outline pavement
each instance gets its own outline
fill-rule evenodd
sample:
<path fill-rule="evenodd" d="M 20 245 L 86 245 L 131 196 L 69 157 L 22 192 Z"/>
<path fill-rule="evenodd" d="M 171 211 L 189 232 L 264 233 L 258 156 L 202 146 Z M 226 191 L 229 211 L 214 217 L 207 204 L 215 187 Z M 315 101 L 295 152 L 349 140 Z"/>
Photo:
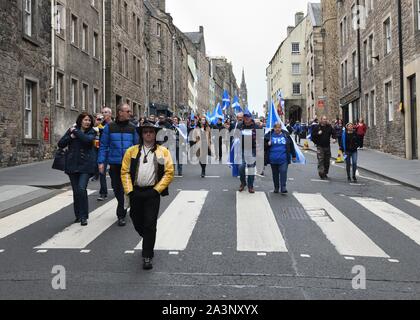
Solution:
<path fill-rule="evenodd" d="M 359 150 L 358 163 L 359 168 L 369 172 L 391 180 L 398 183 L 415 188 L 415 189 L 420 190 L 420 160 L 407 160 L 393 155 L 370 149 L 364 148 L 365 149 Z M 338 144 L 331 144 L 331 149 L 333 157 L 336 161 L 338 154 Z M 316 148 L 312 142 L 308 140 L 309 144 L 310 150 L 316 152 Z M 306 140 L 302 139 L 300 145 L 302 148 Z"/>

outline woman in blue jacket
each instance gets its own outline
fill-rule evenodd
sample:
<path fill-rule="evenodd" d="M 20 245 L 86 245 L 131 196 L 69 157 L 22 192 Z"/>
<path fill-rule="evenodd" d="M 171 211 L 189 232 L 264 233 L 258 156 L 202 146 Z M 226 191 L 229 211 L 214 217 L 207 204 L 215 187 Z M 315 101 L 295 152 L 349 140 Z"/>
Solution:
<path fill-rule="evenodd" d="M 96 166 L 96 156 L 94 143 L 97 132 L 93 129 L 94 121 L 93 117 L 87 113 L 81 113 L 78 117 L 75 125 L 68 130 L 58 143 L 59 148 L 64 148 L 68 147 L 66 158 L 65 173 L 69 175 L 73 191 L 74 205 L 74 211 L 76 218 L 75 223 L 81 223 L 82 226 L 86 226 L 89 214 L 88 203 L 87 187 L 90 177 L 95 174 Z"/>
<path fill-rule="evenodd" d="M 291 160 L 296 161 L 296 154 L 295 147 L 289 132 L 282 130 L 281 123 L 277 123 L 274 127 L 274 131 L 269 133 L 265 137 L 265 165 L 271 164 L 274 186 L 274 193 L 279 193 L 281 186 L 281 194 L 287 194 L 288 192 L 286 188 L 288 167 L 291 162 Z"/>

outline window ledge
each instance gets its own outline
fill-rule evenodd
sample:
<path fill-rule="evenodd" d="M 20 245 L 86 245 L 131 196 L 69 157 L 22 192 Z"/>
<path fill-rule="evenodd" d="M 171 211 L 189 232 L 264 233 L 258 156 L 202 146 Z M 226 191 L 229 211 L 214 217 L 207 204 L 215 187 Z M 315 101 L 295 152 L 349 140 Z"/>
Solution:
<path fill-rule="evenodd" d="M 63 34 L 59 33 L 56 32 L 56 36 L 61 39 L 61 40 L 66 41 L 66 40 Z"/>
<path fill-rule="evenodd" d="M 70 43 L 71 45 L 72 46 L 77 49 L 79 49 L 79 48 L 76 43 L 72 42 Z"/>
<path fill-rule="evenodd" d="M 32 139 L 24 138 L 23 140 L 23 144 L 25 145 L 29 145 L 38 146 L 40 144 L 40 140 L 38 139 Z"/>
<path fill-rule="evenodd" d="M 56 107 L 58 107 L 64 109 L 65 109 L 65 108 L 64 104 L 60 102 L 56 102 Z"/>
<path fill-rule="evenodd" d="M 29 36 L 23 33 L 22 38 L 25 40 L 38 47 L 40 46 L 40 44 L 36 37 L 33 36 Z"/>

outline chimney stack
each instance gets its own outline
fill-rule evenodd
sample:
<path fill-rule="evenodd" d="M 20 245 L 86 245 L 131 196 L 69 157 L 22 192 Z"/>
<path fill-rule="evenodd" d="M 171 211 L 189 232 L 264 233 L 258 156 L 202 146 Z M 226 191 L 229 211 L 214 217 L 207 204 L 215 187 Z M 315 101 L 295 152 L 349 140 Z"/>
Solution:
<path fill-rule="evenodd" d="M 287 29 L 287 36 L 289 36 L 292 31 L 293 31 L 295 27 L 291 26 L 288 26 Z"/>
<path fill-rule="evenodd" d="M 205 27 L 201 26 L 199 28 L 199 33 L 203 34 L 204 32 L 204 28 Z"/>
<path fill-rule="evenodd" d="M 297 12 L 295 15 L 295 26 L 297 26 L 304 18 L 304 13 L 302 12 Z"/>

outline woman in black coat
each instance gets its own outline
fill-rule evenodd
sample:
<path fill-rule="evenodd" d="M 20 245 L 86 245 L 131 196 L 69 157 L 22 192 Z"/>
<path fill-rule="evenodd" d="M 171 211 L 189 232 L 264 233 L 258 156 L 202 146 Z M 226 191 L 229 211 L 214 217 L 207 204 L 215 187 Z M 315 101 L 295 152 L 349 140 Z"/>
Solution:
<path fill-rule="evenodd" d="M 94 143 L 97 132 L 93 129 L 94 121 L 93 117 L 87 113 L 81 113 L 78 117 L 75 125 L 68 130 L 58 143 L 59 148 L 64 148 L 68 147 L 66 158 L 65 173 L 69 175 L 73 191 L 74 205 L 74 210 L 76 218 L 75 223 L 81 223 L 82 226 L 86 226 L 89 214 L 88 203 L 87 187 L 90 177 L 95 174 L 96 164 L 96 156 Z"/>

